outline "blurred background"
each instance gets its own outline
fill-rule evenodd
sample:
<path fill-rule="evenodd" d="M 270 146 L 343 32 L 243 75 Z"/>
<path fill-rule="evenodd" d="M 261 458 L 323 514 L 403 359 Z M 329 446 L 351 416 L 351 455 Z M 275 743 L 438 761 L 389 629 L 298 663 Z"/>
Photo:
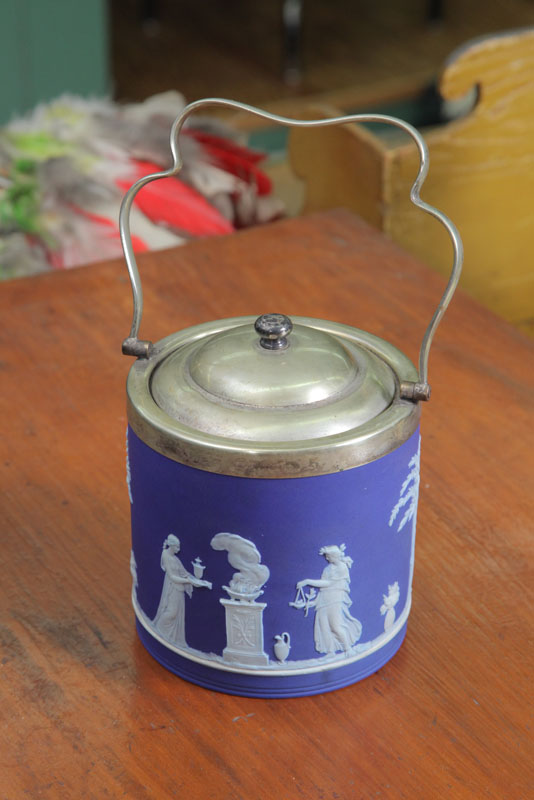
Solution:
<path fill-rule="evenodd" d="M 254 2 L 247 0 L 2 0 L 0 7 L 0 56 L 3 76 L 0 111 L 2 121 L 64 91 L 98 94 L 109 93 L 116 99 L 134 101 L 168 89 L 178 89 L 190 100 L 207 95 L 231 96 L 254 104 L 290 97 L 362 87 L 372 93 L 372 83 L 391 80 L 416 78 L 438 72 L 444 59 L 460 44 L 480 35 L 534 25 L 534 4 L 529 0 L 474 0 L 468 3 L 457 0 L 351 0 L 317 0 Z M 292 47 L 284 33 L 283 12 L 294 18 L 301 8 L 300 42 Z M 287 79 L 287 68 L 300 67 L 301 80 Z"/>
<path fill-rule="evenodd" d="M 0 63 L 4 78 L 0 95 L 2 181 L 0 187 L 0 277 L 7 277 L 84 262 L 90 246 L 73 253 L 74 222 L 60 209 L 54 218 L 52 197 L 65 200 L 67 182 L 72 193 L 72 178 L 43 167 L 45 158 L 65 161 L 67 102 L 54 110 L 55 127 L 34 109 L 66 94 L 77 99 L 108 98 L 106 112 L 170 91 L 179 92 L 188 102 L 205 96 L 229 97 L 293 116 L 371 111 L 392 113 L 410 121 L 424 132 L 439 164 L 426 198 L 457 220 L 467 245 L 465 288 L 528 333 L 534 331 L 534 281 L 530 248 L 532 221 L 523 209 L 532 207 L 533 177 L 531 138 L 534 85 L 534 3 L 530 0 L 380 0 L 276 0 L 255 3 L 245 0 L 4 0 L 0 5 Z M 377 187 L 373 203 L 344 186 L 336 154 L 342 153 L 346 163 L 360 163 L 369 148 L 380 156 L 382 166 L 375 177 L 377 185 L 404 188 L 412 160 L 397 137 L 381 128 L 368 128 L 373 143 L 353 132 L 306 140 L 241 115 L 224 115 L 228 128 L 209 131 L 246 149 L 217 160 L 218 167 L 242 158 L 242 177 L 273 201 L 261 200 L 250 214 L 250 196 L 236 209 L 218 190 L 204 195 L 232 228 L 345 204 L 443 273 L 449 268 L 438 233 L 407 220 L 402 203 L 389 214 Z M 175 239 L 164 234 L 159 242 L 146 233 L 146 247 L 168 246 L 195 235 L 209 235 L 211 228 L 185 230 L 181 223 L 174 226 Z M 462 148 L 447 154 L 441 132 L 465 118 Z M 332 154 L 327 168 L 317 168 L 318 146 Z M 260 176 L 254 156 L 245 169 L 249 150 L 264 153 Z M 488 237 L 488 217 L 498 216 L 493 241 Z M 211 162 L 223 144 L 208 140 Z M 197 155 L 206 144 L 205 130 L 196 136 Z M 485 36 L 484 51 L 466 44 Z M 107 215 L 90 209 L 92 226 Z M 407 167 L 390 168 L 388 154 Z M 52 134 L 62 138 L 62 149 L 51 144 Z M 199 192 L 200 180 L 189 179 L 190 189 Z M 223 221 L 212 232 L 228 232 Z M 104 248 L 96 253 L 108 257 L 114 250 Z M 473 194 L 473 175 L 479 183 Z"/>
<path fill-rule="evenodd" d="M 458 46 L 475 37 L 493 32 L 534 25 L 534 4 L 529 0 L 473 0 L 467 3 L 460 0 L 379 0 L 305 0 L 292 4 L 277 0 L 251 2 L 247 0 L 143 0 L 110 0 L 110 19 L 113 91 L 118 98 L 136 100 L 169 88 L 178 88 L 189 100 L 208 95 L 230 96 L 250 103 L 263 103 L 281 98 L 331 92 L 346 88 L 364 89 L 372 95 L 373 84 L 397 79 L 414 80 L 439 72 L 444 59 Z M 291 47 L 284 36 L 283 11 L 301 11 L 299 56 L 290 57 Z M 300 67 L 300 82 L 283 80 L 291 66 Z"/>

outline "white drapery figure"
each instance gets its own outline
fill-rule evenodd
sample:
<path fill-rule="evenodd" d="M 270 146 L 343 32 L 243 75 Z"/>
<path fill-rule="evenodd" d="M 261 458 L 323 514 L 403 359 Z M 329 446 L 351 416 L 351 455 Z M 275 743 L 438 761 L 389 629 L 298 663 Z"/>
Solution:
<path fill-rule="evenodd" d="M 185 593 L 191 598 L 194 587 L 212 588 L 212 584 L 207 581 L 198 579 L 187 571 L 176 554 L 180 551 L 180 540 L 171 533 L 164 542 L 161 558 L 161 567 L 165 574 L 160 603 L 153 624 L 162 637 L 173 644 L 185 646 Z"/>
<path fill-rule="evenodd" d="M 351 558 L 345 555 L 345 545 L 321 547 L 319 554 L 324 556 L 329 564 L 323 571 L 320 579 L 306 579 L 297 583 L 297 590 L 309 586 L 317 588 L 319 592 L 314 604 L 315 608 L 314 637 L 316 650 L 320 653 L 334 653 L 340 650 L 347 652 L 361 638 L 362 628 L 360 621 L 350 615 L 349 609 L 352 604 L 349 592 L 350 584 L 350 568 L 353 562 Z"/>

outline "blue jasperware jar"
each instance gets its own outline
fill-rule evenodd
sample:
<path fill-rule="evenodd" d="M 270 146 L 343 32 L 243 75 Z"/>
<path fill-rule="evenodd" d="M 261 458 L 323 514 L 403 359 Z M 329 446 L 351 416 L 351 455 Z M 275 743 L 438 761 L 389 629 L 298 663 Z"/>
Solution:
<path fill-rule="evenodd" d="M 134 195 L 147 179 L 133 186 L 122 205 L 121 226 L 134 292 L 134 324 L 122 350 L 138 357 L 128 375 L 128 479 L 132 524 L 132 598 L 140 639 L 155 659 L 182 678 L 215 690 L 264 698 L 307 695 L 347 686 L 376 671 L 392 657 L 404 639 L 410 609 L 419 477 L 419 401 L 429 399 L 425 360 L 433 331 L 457 283 L 461 254 L 453 225 L 430 209 L 447 226 L 456 247 L 453 277 L 423 344 L 420 372 L 401 351 L 374 335 L 336 322 L 277 314 L 221 320 L 192 327 L 153 344 L 136 338 L 142 312 L 139 278 L 129 240 L 128 213 Z M 189 112 L 204 103 L 244 107 L 231 101 L 213 100 L 190 105 L 174 125 L 171 143 Z M 177 167 L 149 179 L 175 174 Z"/>

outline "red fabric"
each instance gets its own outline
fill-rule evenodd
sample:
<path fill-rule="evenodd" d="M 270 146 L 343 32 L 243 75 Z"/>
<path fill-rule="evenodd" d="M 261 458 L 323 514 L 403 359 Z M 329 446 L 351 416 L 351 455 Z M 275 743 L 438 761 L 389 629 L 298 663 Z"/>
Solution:
<path fill-rule="evenodd" d="M 185 232 L 193 236 L 205 236 L 226 234 L 233 231 L 233 226 L 198 192 L 175 177 L 169 177 L 150 182 L 139 191 L 134 200 L 135 205 L 155 224 L 163 224 L 174 230 Z M 136 180 L 149 174 L 161 172 L 161 167 L 146 161 L 134 161 L 132 179 Z M 124 191 L 130 188 L 131 180 L 117 180 L 118 187 Z"/>
<path fill-rule="evenodd" d="M 272 193 L 272 183 L 269 177 L 256 166 L 260 161 L 264 160 L 265 155 L 215 135 L 188 129 L 185 133 L 200 143 L 212 159 L 212 163 L 239 178 L 246 183 L 255 185 L 259 196 L 264 196 Z"/>

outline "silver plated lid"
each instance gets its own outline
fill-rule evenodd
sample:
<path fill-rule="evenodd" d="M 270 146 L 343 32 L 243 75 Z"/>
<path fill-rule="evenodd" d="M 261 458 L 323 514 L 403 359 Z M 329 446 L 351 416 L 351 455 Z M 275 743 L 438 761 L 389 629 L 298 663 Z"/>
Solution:
<path fill-rule="evenodd" d="M 349 326 L 307 318 L 295 318 L 293 323 L 281 315 L 265 315 L 259 318 L 245 317 L 219 321 L 187 329 L 156 344 L 150 357 L 134 363 L 128 380 L 129 418 L 135 432 L 151 447 L 180 462 L 214 472 L 261 477 L 293 477 L 331 472 L 368 462 L 394 449 L 415 430 L 419 417 L 419 405 L 400 398 L 400 383 L 417 379 L 417 371 L 407 357 L 385 341 Z"/>

